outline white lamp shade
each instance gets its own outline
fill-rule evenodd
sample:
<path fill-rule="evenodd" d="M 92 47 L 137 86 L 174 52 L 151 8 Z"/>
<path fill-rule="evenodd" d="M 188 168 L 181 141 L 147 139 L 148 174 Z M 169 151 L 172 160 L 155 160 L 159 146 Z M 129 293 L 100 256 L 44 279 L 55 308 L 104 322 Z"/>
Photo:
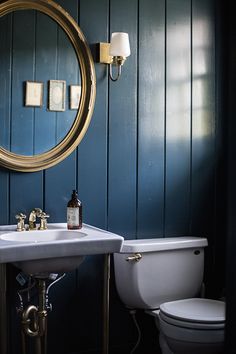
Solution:
<path fill-rule="evenodd" d="M 128 33 L 120 32 L 113 32 L 111 36 L 111 41 L 110 45 L 109 54 L 112 56 L 120 56 L 127 57 L 131 54 L 130 49 L 129 37 Z"/>

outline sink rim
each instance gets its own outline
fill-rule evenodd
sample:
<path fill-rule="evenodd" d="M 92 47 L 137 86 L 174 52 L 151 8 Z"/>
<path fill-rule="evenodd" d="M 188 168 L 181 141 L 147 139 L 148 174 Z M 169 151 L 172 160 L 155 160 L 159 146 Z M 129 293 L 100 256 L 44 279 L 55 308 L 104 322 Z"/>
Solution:
<path fill-rule="evenodd" d="M 0 233 L 0 240 L 3 241 L 21 243 L 40 243 L 61 242 L 66 242 L 70 240 L 78 240 L 82 238 L 87 236 L 87 233 L 83 232 L 79 230 L 57 229 L 48 229 L 46 230 L 23 231 L 20 232 L 16 231 L 7 231 L 3 233 Z"/>
<path fill-rule="evenodd" d="M 27 242 L 7 241 L 0 238 L 0 263 L 12 263 L 20 261 L 24 261 L 38 259 L 42 259 L 62 257 L 73 256 L 79 256 L 109 254 L 115 253 L 120 251 L 123 244 L 124 238 L 117 234 L 87 224 L 83 224 L 82 228 L 78 231 L 86 233 L 86 237 L 66 239 L 54 241 L 38 242 Z M 0 236 L 7 233 L 16 232 L 16 225 L 0 225 Z M 48 223 L 48 230 L 67 230 L 67 223 Z M 42 231 L 32 231 L 36 232 L 40 235 Z"/>

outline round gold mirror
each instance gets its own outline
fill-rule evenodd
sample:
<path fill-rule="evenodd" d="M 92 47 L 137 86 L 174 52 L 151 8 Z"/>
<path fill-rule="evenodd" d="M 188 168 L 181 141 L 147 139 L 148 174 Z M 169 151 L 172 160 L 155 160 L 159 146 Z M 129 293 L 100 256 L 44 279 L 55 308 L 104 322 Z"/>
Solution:
<path fill-rule="evenodd" d="M 95 100 L 96 88 L 95 71 L 92 57 L 84 36 L 74 19 L 60 6 L 51 0 L 8 0 L 0 5 L 0 89 L 0 117 L 1 121 L 0 140 L 0 165 L 17 171 L 30 172 L 41 170 L 52 166 L 58 163 L 68 156 L 78 145 L 82 139 L 89 125 L 93 111 Z M 55 49 L 52 38 L 56 38 L 57 45 Z M 31 29 L 30 25 L 32 16 L 34 22 Z M 27 73 L 32 65 L 31 76 Z M 18 63 L 24 62 L 24 67 L 20 66 Z M 68 76 L 63 76 L 64 72 L 69 72 Z M 53 69 L 43 71 L 44 67 Z M 32 137 L 28 131 L 33 129 Z M 7 72 L 9 84 L 5 78 Z M 58 55 L 59 50 L 64 56 Z M 26 15 L 20 15 L 26 10 Z M 55 125 L 58 131 L 55 135 Z M 20 25 L 20 31 L 16 24 Z M 40 39 L 43 45 L 39 45 Z M 30 148 L 24 148 L 30 144 Z M 50 22 L 45 26 L 46 21 Z M 22 27 L 25 21 L 26 26 Z"/>

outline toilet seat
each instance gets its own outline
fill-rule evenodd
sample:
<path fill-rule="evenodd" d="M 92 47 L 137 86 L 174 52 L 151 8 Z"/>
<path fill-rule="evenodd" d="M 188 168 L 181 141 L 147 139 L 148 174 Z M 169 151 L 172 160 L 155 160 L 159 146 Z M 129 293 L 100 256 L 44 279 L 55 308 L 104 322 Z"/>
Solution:
<path fill-rule="evenodd" d="M 178 320 L 165 315 L 165 314 L 161 312 L 159 315 L 162 320 L 171 325 L 172 325 L 184 328 L 188 328 L 193 330 L 197 329 L 204 330 L 214 330 L 223 329 L 225 328 L 225 324 L 224 322 L 215 324 L 210 323 L 192 322 L 182 320 Z"/>
<path fill-rule="evenodd" d="M 207 299 L 197 298 L 187 299 L 170 302 L 165 303 L 160 306 L 160 317 L 165 321 L 170 324 L 186 328 L 199 329 L 223 329 L 225 325 L 225 303 L 221 301 Z"/>
<path fill-rule="evenodd" d="M 225 306 L 224 302 L 206 299 L 194 299 L 179 300 L 162 304 L 160 307 L 159 317 L 159 321 L 162 333 L 167 337 L 183 341 L 197 343 L 223 343 L 224 339 L 225 315 Z"/>

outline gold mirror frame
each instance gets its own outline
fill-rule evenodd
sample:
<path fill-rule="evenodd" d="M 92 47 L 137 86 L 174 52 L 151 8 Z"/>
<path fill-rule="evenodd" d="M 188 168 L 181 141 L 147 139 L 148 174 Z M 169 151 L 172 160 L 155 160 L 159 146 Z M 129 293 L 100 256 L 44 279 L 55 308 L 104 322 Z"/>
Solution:
<path fill-rule="evenodd" d="M 80 66 L 82 86 L 80 105 L 73 124 L 70 130 L 63 140 L 52 149 L 44 153 L 33 156 L 25 156 L 16 154 L 0 147 L 0 165 L 13 170 L 23 172 L 32 172 L 42 170 L 52 166 L 60 162 L 73 152 L 84 136 L 86 132 L 90 122 L 95 102 L 96 88 L 96 82 L 94 65 L 92 56 L 84 35 L 75 21 L 62 7 L 53 1 L 49 0 L 8 0 L 0 5 L 0 17 L 4 16 L 13 11 L 18 10 L 37 10 L 47 15 L 58 23 L 66 33 L 72 44 L 76 53 Z"/>

